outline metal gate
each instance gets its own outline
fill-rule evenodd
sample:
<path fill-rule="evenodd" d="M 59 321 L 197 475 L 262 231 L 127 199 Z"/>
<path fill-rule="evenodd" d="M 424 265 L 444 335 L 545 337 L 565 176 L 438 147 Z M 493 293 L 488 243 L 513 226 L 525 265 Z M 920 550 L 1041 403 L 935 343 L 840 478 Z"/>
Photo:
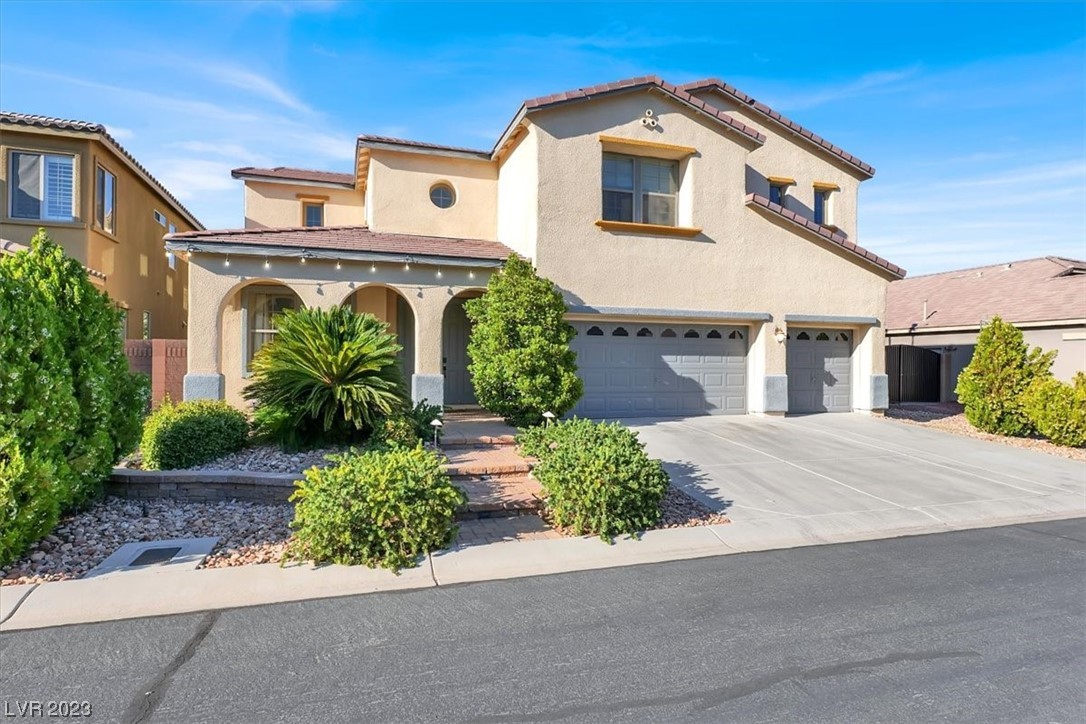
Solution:
<path fill-rule="evenodd" d="M 926 348 L 903 345 L 886 346 L 886 367 L 888 379 L 889 397 L 891 403 L 907 402 L 940 402 L 940 369 L 941 355 L 936 351 Z"/>

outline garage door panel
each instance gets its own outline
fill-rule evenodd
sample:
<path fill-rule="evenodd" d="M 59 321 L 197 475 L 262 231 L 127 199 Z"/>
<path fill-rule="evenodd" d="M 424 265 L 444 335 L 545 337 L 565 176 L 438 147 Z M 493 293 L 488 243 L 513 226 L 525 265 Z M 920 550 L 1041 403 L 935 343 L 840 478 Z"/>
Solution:
<path fill-rule="evenodd" d="M 575 323 L 578 333 L 571 346 L 578 354 L 579 373 L 584 381 L 585 394 L 573 413 L 589 417 L 742 413 L 746 412 L 746 329 L 703 325 L 620 325 L 629 332 L 628 336 L 612 336 L 617 323 Z M 597 327 L 603 335 L 586 335 L 590 327 Z M 673 330 L 674 336 L 663 336 L 666 329 Z M 685 336 L 696 331 L 697 336 Z"/>
<path fill-rule="evenodd" d="M 789 412 L 851 411 L 851 333 L 846 331 L 810 329 L 794 330 L 788 336 L 787 363 Z"/>

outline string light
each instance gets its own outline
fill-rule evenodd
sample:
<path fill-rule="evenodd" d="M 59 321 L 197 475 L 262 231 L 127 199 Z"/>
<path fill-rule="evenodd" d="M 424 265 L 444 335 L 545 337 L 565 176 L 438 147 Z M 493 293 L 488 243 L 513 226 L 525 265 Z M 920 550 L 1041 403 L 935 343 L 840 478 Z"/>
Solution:
<path fill-rule="evenodd" d="M 224 261 L 224 267 L 229 267 L 230 265 L 230 260 L 229 255 L 227 255 Z"/>
<path fill-rule="evenodd" d="M 340 260 L 337 259 L 335 267 L 337 270 L 341 270 L 342 268 L 342 266 Z"/>
<path fill-rule="evenodd" d="M 375 264 L 373 264 L 371 263 L 370 273 L 376 273 L 377 270 Z"/>
<path fill-rule="evenodd" d="M 270 262 L 266 256 L 265 258 L 263 267 L 266 269 L 270 268 Z"/>
<path fill-rule="evenodd" d="M 439 267 L 436 273 L 436 278 L 440 279 L 443 276 L 440 267 Z"/>

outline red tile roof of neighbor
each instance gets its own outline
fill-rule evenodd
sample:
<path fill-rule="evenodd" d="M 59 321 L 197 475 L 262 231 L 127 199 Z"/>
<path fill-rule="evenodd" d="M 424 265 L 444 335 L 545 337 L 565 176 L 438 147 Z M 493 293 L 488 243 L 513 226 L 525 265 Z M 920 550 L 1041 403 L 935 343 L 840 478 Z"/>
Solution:
<path fill-rule="evenodd" d="M 757 112 L 766 118 L 782 126 L 853 166 L 869 178 L 875 174 L 875 168 L 831 143 L 750 96 L 717 78 L 710 78 L 684 84 L 679 87 L 690 93 L 706 89 L 715 89 Z"/>
<path fill-rule="evenodd" d="M 856 256 L 884 269 L 899 278 L 906 276 L 906 270 L 848 240 L 845 236 L 770 201 L 761 195 L 749 194 L 745 197 L 747 205 L 769 213 L 842 248 Z"/>
<path fill-rule="evenodd" d="M 304 249 L 418 256 L 449 257 L 486 260 L 503 260 L 515 253 L 503 244 L 492 241 L 374 232 L 363 226 L 341 226 L 337 227 L 307 227 L 227 230 L 218 230 L 172 234 L 165 237 L 166 243 L 210 245 L 247 245 L 277 247 L 291 247 Z"/>
<path fill-rule="evenodd" d="M 172 194 L 110 134 L 104 125 L 85 121 L 62 119 L 37 115 L 0 111 L 0 123 L 9 123 L 14 125 L 97 134 L 102 140 L 119 154 L 130 161 L 147 180 L 194 226 L 200 229 L 204 228 L 197 218 Z"/>
<path fill-rule="evenodd" d="M 907 330 L 915 324 L 917 329 L 951 327 L 978 327 L 995 315 L 1014 323 L 1037 322 L 1086 318 L 1086 262 L 1050 256 L 994 265 L 919 276 L 892 283 L 887 291 L 886 328 L 892 330 Z M 924 301 L 927 301 L 928 319 L 924 319 Z"/>
<path fill-rule="evenodd" d="M 259 177 L 277 180 L 304 181 L 337 185 L 354 188 L 355 179 L 353 173 L 346 173 L 294 168 L 280 166 L 272 168 L 244 167 L 231 170 L 232 178 Z"/>

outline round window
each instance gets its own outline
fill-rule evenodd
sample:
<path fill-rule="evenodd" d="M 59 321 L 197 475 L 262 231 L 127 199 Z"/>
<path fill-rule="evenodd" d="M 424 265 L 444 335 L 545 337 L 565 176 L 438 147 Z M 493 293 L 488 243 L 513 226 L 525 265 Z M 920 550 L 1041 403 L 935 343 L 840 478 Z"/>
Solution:
<path fill-rule="evenodd" d="M 434 185 L 430 190 L 430 199 L 435 206 L 442 209 L 446 209 L 452 207 L 455 202 L 455 193 L 453 189 L 450 185 L 444 183 L 440 183 Z"/>

